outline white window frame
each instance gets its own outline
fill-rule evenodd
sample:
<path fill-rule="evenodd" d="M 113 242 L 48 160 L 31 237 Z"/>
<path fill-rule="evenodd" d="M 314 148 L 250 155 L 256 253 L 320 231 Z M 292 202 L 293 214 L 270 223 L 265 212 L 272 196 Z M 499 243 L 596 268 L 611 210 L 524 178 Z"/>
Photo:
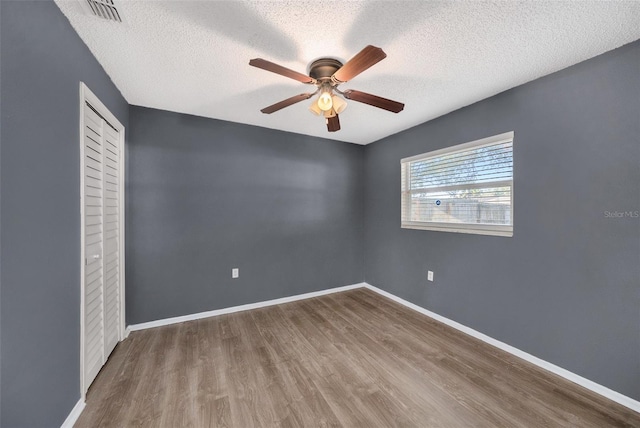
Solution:
<path fill-rule="evenodd" d="M 500 186 L 509 186 L 511 190 L 510 194 L 511 198 L 510 205 L 511 225 L 468 224 L 433 222 L 422 222 L 402 221 L 402 214 L 401 217 L 401 228 L 462 233 L 476 234 L 509 237 L 513 237 L 514 217 L 514 192 L 513 179 L 515 172 L 513 170 L 511 180 L 496 181 L 491 183 Z M 414 156 L 401 159 L 401 171 L 404 164 L 409 164 L 416 161 L 422 161 L 434 157 L 461 152 L 501 143 L 510 142 L 514 143 L 514 131 L 501 134 L 445 148 Z M 405 182 L 400 184 L 402 193 L 402 184 L 410 193 L 410 174 L 407 173 L 403 178 Z M 480 184 L 468 184 L 458 186 L 462 188 L 486 187 L 487 183 Z M 437 191 L 444 188 L 429 188 L 429 191 Z M 446 186 L 445 188 L 449 190 L 457 186 Z M 410 207 L 401 207 L 401 211 L 405 209 L 410 209 Z M 404 198 L 405 202 L 410 201 L 410 198 Z M 415 190 L 422 192 L 425 190 Z"/>

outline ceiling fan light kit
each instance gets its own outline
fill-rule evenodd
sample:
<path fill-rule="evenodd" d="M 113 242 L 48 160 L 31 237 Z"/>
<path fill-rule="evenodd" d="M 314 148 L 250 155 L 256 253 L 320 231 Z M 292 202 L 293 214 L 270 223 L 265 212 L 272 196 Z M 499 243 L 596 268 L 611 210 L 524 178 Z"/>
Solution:
<path fill-rule="evenodd" d="M 250 60 L 249 65 L 294 79 L 302 83 L 314 85 L 318 88 L 315 92 L 294 96 L 262 109 L 262 113 L 269 114 L 299 102 L 310 98 L 319 93 L 319 97 L 311 103 L 309 110 L 315 115 L 324 116 L 329 133 L 340 130 L 340 123 L 338 115 L 346 109 L 348 103 L 336 94 L 341 94 L 345 98 L 397 113 L 403 110 L 405 104 L 359 91 L 351 90 L 342 91 L 338 89 L 339 85 L 348 81 L 385 58 L 387 54 L 380 48 L 368 45 L 345 64 L 333 58 L 320 58 L 310 63 L 308 76 L 303 74 L 260 58 Z"/>
<path fill-rule="evenodd" d="M 322 111 L 318 105 L 317 100 L 313 100 L 311 104 L 309 108 L 309 109 L 314 115 L 318 116 L 322 115 L 323 112 Z"/>
<path fill-rule="evenodd" d="M 330 89 L 324 89 L 321 93 L 317 101 L 317 104 L 320 109 L 325 112 L 331 110 L 333 103 Z"/>
<path fill-rule="evenodd" d="M 327 118 L 331 118 L 337 116 L 337 112 L 333 108 L 329 110 L 324 112 L 324 117 Z"/>
<path fill-rule="evenodd" d="M 346 101 L 345 101 L 341 98 L 333 94 L 332 98 L 332 102 L 333 108 L 337 114 L 341 113 L 346 109 L 347 105 Z"/>

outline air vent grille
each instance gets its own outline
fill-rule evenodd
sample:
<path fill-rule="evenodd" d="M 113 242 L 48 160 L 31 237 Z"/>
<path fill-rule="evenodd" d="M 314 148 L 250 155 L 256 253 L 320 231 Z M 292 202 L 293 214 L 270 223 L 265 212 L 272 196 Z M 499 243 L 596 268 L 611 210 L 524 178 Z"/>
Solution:
<path fill-rule="evenodd" d="M 113 1 L 114 0 L 85 0 L 92 14 L 98 17 L 111 21 L 122 22 L 121 16 Z"/>

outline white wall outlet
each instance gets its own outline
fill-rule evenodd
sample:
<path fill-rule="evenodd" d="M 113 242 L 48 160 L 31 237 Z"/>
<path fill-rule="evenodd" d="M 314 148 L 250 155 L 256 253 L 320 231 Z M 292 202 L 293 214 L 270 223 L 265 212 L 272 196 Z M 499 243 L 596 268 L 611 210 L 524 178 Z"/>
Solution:
<path fill-rule="evenodd" d="M 232 271 L 232 278 L 234 278 L 234 279 L 239 277 L 239 268 L 233 268 Z"/>
<path fill-rule="evenodd" d="M 434 272 L 432 271 L 428 271 L 428 278 L 427 276 L 428 281 L 434 281 Z"/>

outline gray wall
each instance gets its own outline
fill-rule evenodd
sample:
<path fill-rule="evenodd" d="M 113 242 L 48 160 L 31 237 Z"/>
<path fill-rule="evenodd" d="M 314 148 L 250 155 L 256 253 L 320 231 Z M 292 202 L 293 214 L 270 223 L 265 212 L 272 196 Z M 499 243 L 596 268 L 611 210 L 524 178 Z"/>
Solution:
<path fill-rule="evenodd" d="M 127 230 L 127 324 L 137 323 L 266 300 L 361 282 L 363 278 L 363 147 L 334 141 L 227 122 L 132 106 L 130 112 Z M 231 280 L 232 267 L 240 268 L 240 278 Z"/>
<path fill-rule="evenodd" d="M 640 211 L 640 41 L 616 50 L 366 146 L 365 151 L 365 281 L 631 397 L 640 400 L 640 220 L 636 218 L 606 218 L 604 211 Z M 510 238 L 400 229 L 400 158 L 497 134 L 515 130 L 514 155 L 514 237 Z M 435 271 L 435 283 L 426 282 L 427 270 Z"/>
<path fill-rule="evenodd" d="M 84 81 L 124 125 L 128 127 L 128 105 L 100 66 L 53 2 L 1 1 L 1 128 L 0 194 L 2 198 L 0 231 L 2 235 L 1 252 L 0 328 L 1 338 L 1 426 L 20 427 L 60 426 L 80 397 L 79 370 L 80 336 L 80 256 L 79 81 Z"/>

